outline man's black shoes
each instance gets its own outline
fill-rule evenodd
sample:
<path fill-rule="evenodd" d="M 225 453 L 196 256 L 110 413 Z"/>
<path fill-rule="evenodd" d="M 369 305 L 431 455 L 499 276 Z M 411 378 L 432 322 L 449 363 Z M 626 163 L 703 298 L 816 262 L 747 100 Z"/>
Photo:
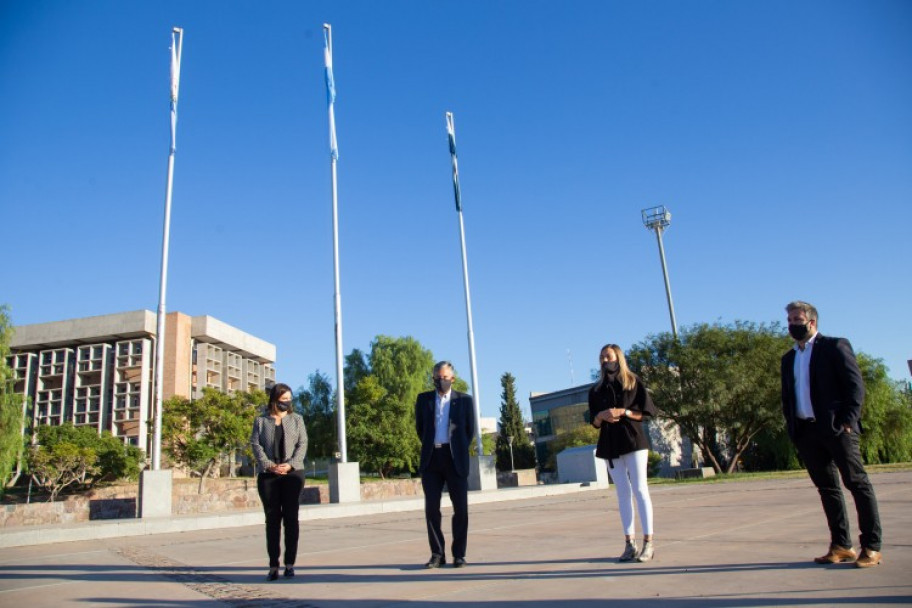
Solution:
<path fill-rule="evenodd" d="M 444 556 L 436 554 L 432 554 L 428 562 L 425 564 L 425 568 L 430 569 L 435 569 L 441 566 L 447 564 Z"/>
<path fill-rule="evenodd" d="M 467 564 L 465 558 L 461 557 L 459 557 L 454 559 L 453 566 L 455 568 L 462 568 L 466 566 Z"/>

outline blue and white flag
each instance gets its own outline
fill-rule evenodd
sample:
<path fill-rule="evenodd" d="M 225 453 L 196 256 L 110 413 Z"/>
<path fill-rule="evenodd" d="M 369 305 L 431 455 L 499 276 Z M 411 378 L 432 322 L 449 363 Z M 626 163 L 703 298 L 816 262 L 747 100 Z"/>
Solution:
<path fill-rule="evenodd" d="M 462 212 L 461 199 L 458 171 L 458 165 L 455 138 L 455 130 L 452 112 L 446 112 L 446 119 L 448 138 L 451 157 L 453 181 L 456 208 L 458 212 Z"/>
<path fill-rule="evenodd" d="M 334 103 L 336 94 L 333 74 L 332 55 L 331 26 L 328 24 L 324 24 L 324 48 L 325 78 L 327 93 L 327 100 L 329 111 L 330 143 L 331 155 L 333 159 L 338 160 L 338 153 L 334 116 Z"/>
<path fill-rule="evenodd" d="M 176 137 L 177 107 L 179 91 L 181 50 L 183 30 L 175 27 L 172 32 L 171 57 L 170 82 L 171 128 L 171 151 L 173 152 L 176 148 Z"/>

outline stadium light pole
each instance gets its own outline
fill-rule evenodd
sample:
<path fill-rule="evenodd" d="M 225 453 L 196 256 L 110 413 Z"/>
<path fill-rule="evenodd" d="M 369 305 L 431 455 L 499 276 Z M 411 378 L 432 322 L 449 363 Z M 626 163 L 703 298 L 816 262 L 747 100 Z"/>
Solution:
<path fill-rule="evenodd" d="M 665 206 L 658 206 L 650 208 L 644 209 L 641 211 L 644 225 L 648 230 L 652 230 L 656 233 L 669 311 L 673 335 L 676 341 L 678 334 L 673 302 L 667 268 L 662 236 L 663 231 L 670 225 L 671 218 L 671 214 Z"/>

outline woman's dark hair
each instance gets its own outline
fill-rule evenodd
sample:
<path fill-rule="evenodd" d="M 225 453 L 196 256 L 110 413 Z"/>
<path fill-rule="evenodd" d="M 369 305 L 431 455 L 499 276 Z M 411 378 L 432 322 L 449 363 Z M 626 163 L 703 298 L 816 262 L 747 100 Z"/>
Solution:
<path fill-rule="evenodd" d="M 287 384 L 281 383 L 277 383 L 271 387 L 269 396 L 268 411 L 272 414 L 277 413 L 277 403 L 280 397 L 284 395 L 287 392 L 293 395 L 293 391 Z"/>

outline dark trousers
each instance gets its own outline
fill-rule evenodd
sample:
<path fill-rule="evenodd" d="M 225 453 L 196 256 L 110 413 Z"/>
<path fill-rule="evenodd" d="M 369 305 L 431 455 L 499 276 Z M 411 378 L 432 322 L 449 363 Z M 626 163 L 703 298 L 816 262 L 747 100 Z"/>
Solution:
<path fill-rule="evenodd" d="M 441 528 L 441 512 L 440 507 L 443 487 L 445 483 L 454 511 L 452 519 L 452 557 L 464 559 L 466 551 L 468 526 L 468 507 L 467 503 L 468 479 L 457 474 L 449 447 L 447 445 L 441 448 L 435 448 L 428 466 L 421 475 L 422 486 L 425 497 L 425 512 L 429 543 L 432 553 L 445 557 L 445 541 Z"/>
<path fill-rule="evenodd" d="M 270 568 L 279 568 L 281 526 L 284 524 L 285 542 L 284 564 L 289 567 L 295 564 L 299 535 L 299 527 L 298 516 L 301 492 L 304 484 L 303 471 L 294 471 L 285 475 L 266 473 L 259 474 L 257 480 L 257 489 L 265 510 L 267 548 Z"/>
<path fill-rule="evenodd" d="M 881 549 L 881 527 L 876 497 L 873 487 L 864 468 L 859 447 L 859 436 L 855 433 L 843 432 L 837 435 L 819 429 L 812 423 L 798 422 L 794 443 L 807 469 L 809 475 L 819 492 L 830 531 L 832 544 L 847 547 L 852 547 L 843 492 L 839 482 L 840 474 L 843 483 L 853 497 L 857 513 L 861 546 L 877 551 Z"/>

